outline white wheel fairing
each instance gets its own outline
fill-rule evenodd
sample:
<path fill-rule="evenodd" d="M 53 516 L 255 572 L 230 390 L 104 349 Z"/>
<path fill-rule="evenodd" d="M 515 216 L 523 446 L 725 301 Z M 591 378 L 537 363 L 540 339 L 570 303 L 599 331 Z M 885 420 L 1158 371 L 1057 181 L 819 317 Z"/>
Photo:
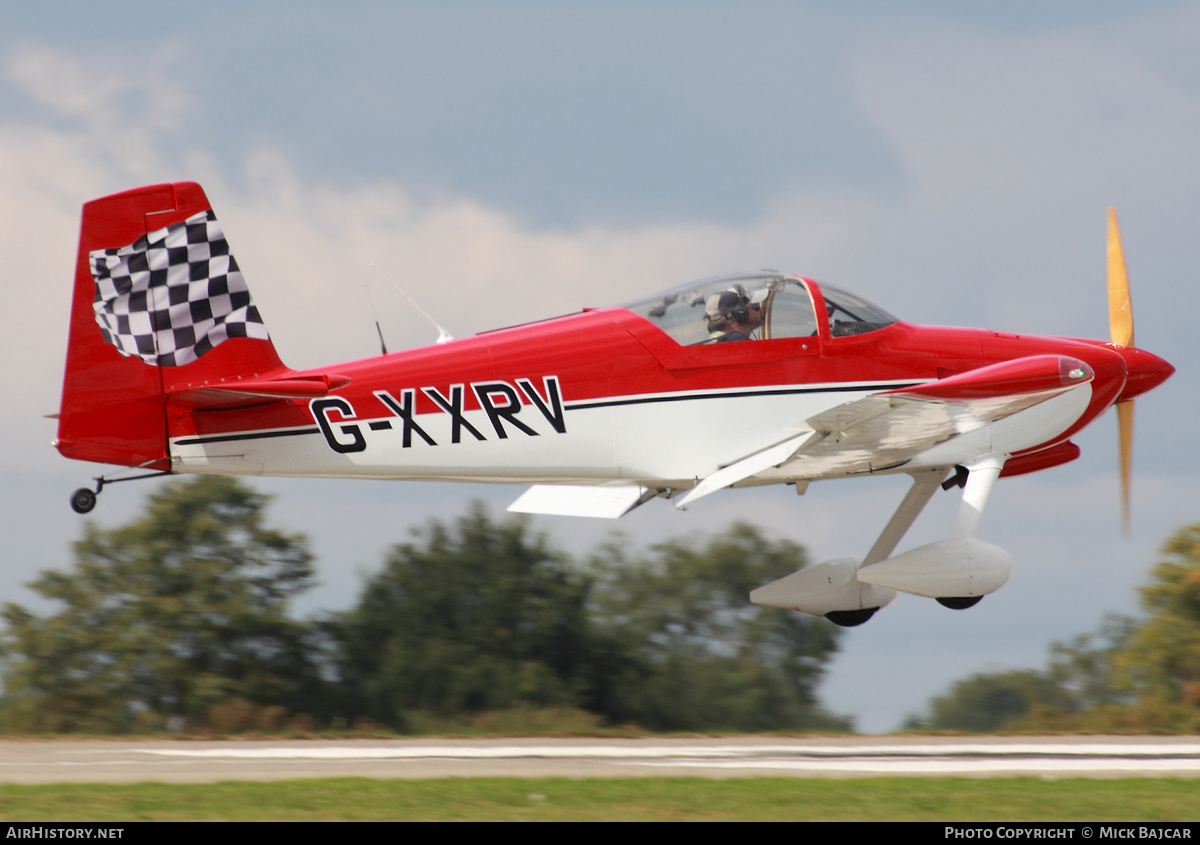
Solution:
<path fill-rule="evenodd" d="M 860 581 L 856 577 L 858 566 L 855 560 L 846 558 L 830 561 L 803 569 L 751 591 L 750 601 L 757 604 L 823 616 L 831 612 L 881 608 L 891 603 L 897 597 L 894 590 Z"/>
<path fill-rule="evenodd" d="M 984 596 L 993 592 L 1008 582 L 1012 572 L 1012 558 L 1003 549 L 973 538 L 937 541 L 858 570 L 857 579 L 862 582 L 931 598 Z"/>

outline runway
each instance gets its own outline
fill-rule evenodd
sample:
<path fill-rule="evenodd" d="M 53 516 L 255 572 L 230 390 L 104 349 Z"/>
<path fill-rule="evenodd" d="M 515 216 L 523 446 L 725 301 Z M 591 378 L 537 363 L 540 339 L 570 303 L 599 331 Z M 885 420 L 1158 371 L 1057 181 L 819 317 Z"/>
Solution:
<path fill-rule="evenodd" d="M 388 779 L 463 777 L 735 777 L 994 776 L 1091 777 L 1156 776 L 1200 777 L 1200 740 L 1156 737 L 1066 738 L 754 738 L 600 739 L 185 741 L 100 741 L 0 740 L 0 782 L 31 784 L 78 782 L 111 783 L 141 782 L 198 783 L 238 780 L 277 780 L 352 776 Z"/>

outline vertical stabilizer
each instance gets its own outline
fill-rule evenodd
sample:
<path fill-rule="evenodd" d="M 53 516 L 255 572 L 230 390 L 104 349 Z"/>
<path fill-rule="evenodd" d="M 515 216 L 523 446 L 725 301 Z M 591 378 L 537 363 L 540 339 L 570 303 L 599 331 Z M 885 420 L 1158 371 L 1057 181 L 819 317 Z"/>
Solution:
<path fill-rule="evenodd" d="M 79 253 L 77 259 L 57 448 L 67 458 L 169 470 L 165 396 L 172 392 L 238 378 L 262 376 L 283 369 L 203 189 L 191 182 L 143 187 L 89 202 L 83 208 Z"/>

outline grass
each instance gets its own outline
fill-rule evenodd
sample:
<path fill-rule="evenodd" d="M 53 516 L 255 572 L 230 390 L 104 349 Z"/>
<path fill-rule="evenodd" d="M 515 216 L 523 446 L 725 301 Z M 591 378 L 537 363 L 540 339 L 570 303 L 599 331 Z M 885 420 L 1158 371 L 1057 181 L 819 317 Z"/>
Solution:
<path fill-rule="evenodd" d="M 1200 781 L 1177 779 L 891 778 L 818 779 L 764 778 L 719 780 L 672 778 L 582 780 L 490 778 L 419 780 L 336 779 L 179 785 L 153 783 L 126 785 L 0 785 L 0 819 L 7 821 L 114 821 L 255 820 L 327 821 L 336 820 L 683 821 L 688 820 L 893 821 L 1200 821 Z"/>

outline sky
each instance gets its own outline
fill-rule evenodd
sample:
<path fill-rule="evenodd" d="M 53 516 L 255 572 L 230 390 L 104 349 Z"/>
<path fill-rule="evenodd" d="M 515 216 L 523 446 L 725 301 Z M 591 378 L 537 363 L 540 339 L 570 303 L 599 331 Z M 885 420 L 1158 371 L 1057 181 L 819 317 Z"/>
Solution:
<path fill-rule="evenodd" d="M 978 536 L 1010 550 L 1017 566 L 1009 585 L 965 613 L 905 594 L 865 626 L 847 632 L 821 692 L 824 703 L 872 733 L 894 729 L 953 681 L 973 673 L 1043 665 L 1049 644 L 1097 628 L 1105 612 L 1133 612 L 1159 547 L 1177 527 L 1199 520 L 1200 459 L 1189 445 L 1200 393 L 1195 370 L 1200 254 L 1200 6 L 1186 2 L 809 2 L 207 3 L 201 8 L 127 2 L 0 3 L 0 123 L 0 345 L 12 401 L 0 404 L 0 535 L 5 540 L 0 599 L 40 606 L 25 585 L 42 569 L 67 567 L 85 521 L 68 509 L 68 494 L 104 468 L 67 461 L 50 447 L 59 397 L 81 203 L 141 184 L 190 180 L 204 185 L 284 362 L 299 369 L 375 354 L 375 314 L 392 350 L 431 343 L 437 334 L 391 285 L 402 287 L 455 336 L 631 299 L 696 278 L 772 266 L 863 294 L 906 321 L 1062 336 L 1106 337 L 1104 207 L 1120 210 L 1140 346 L 1169 359 L 1179 371 L 1164 387 L 1138 400 L 1132 537 L 1120 536 L 1115 421 L 1110 413 L 1076 438 L 1084 453 L 1076 463 L 998 484 Z M 806 546 L 813 561 L 865 554 L 904 492 L 904 477 L 814 483 L 802 499 L 787 487 L 718 492 L 681 513 L 658 501 L 614 523 L 558 517 L 533 520 L 557 545 L 582 556 L 617 529 L 637 545 L 705 535 L 740 518 Z M 480 498 L 498 515 L 521 489 L 467 485 L 263 479 L 254 485 L 274 496 L 270 520 L 311 537 L 322 583 L 298 607 L 304 613 L 349 607 L 389 546 L 432 517 L 451 520 Z M 137 515 L 154 481 L 107 487 L 91 520 L 112 527 Z M 957 500 L 939 493 L 899 550 L 948 536 Z"/>

